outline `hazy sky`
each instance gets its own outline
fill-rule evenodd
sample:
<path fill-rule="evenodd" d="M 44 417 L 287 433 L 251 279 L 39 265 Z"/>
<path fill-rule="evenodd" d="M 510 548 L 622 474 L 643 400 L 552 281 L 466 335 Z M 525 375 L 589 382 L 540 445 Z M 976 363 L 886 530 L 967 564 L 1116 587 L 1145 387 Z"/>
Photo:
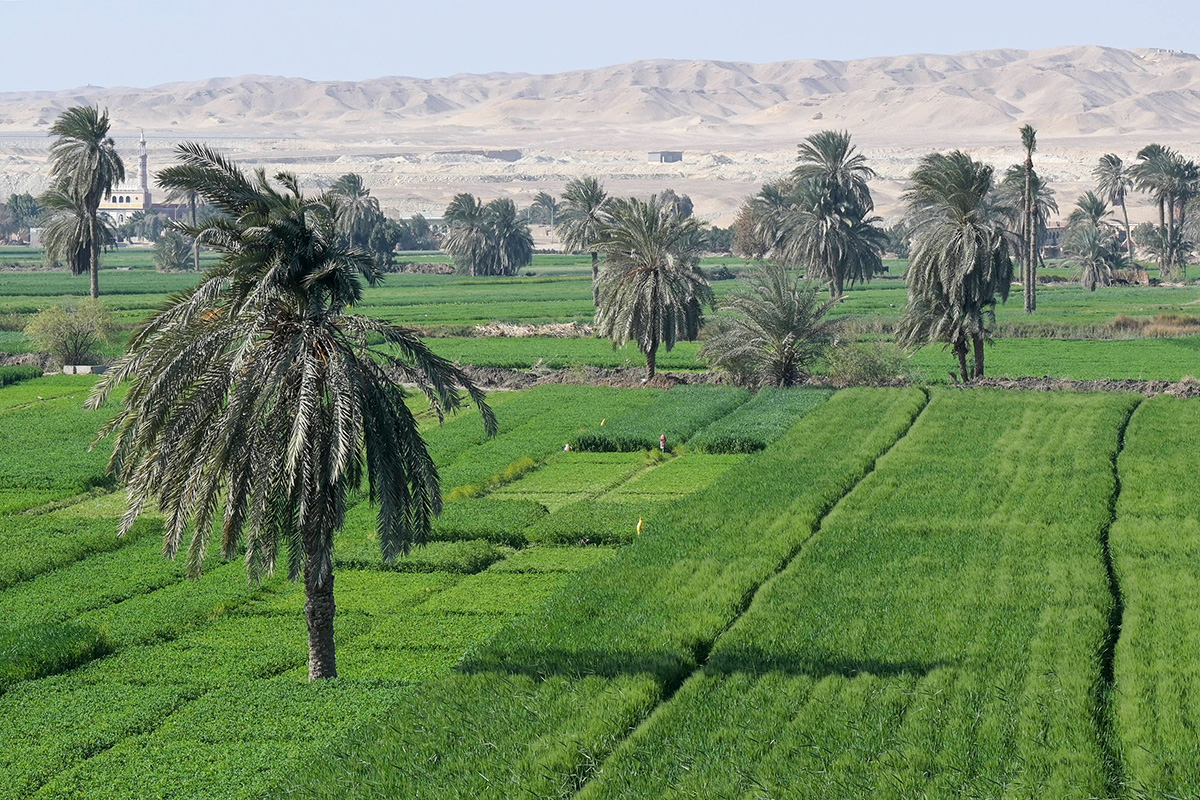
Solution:
<path fill-rule="evenodd" d="M 650 58 L 713 59 L 761 62 L 806 58 L 842 59 L 915 53 L 948 53 L 1005 47 L 1031 49 L 1071 44 L 1100 44 L 1123 48 L 1158 47 L 1195 52 L 1200 46 L 1200 15 L 1189 0 L 1059 2 L 1019 0 L 939 2 L 887 0 L 729 0 L 633 1 L 628 0 L 467 2 L 372 0 L 292 0 L 280 3 L 251 0 L 92 0 L 0 0 L 0 90 L 64 89 L 87 85 L 143 87 L 172 81 L 252 74 L 351 80 L 393 75 L 432 77 L 464 72 L 556 72 Z"/>

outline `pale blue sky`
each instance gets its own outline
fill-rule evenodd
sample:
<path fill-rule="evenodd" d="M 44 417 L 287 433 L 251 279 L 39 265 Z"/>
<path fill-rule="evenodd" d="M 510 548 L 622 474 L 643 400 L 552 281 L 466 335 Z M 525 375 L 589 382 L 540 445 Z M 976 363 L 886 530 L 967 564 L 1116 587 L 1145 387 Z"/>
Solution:
<path fill-rule="evenodd" d="M 351 80 L 393 75 L 433 77 L 465 72 L 553 72 L 610 65 L 643 58 L 695 58 L 762 62 L 804 58 L 852 59 L 866 56 L 957 52 L 1005 47 L 1032 49 L 1071 44 L 1099 44 L 1125 48 L 1156 47 L 1193 51 L 1200 49 L 1200 13 L 1186 0 L 1064 2 L 1019 0 L 932 2 L 889 0 L 809 2 L 802 0 L 743 0 L 662 2 L 629 0 L 460 2 L 388 2 L 384 0 L 293 0 L 279 3 L 248 0 L 97 0 L 0 0 L 0 90 L 66 89 L 86 85 L 143 87 L 173 81 L 253 74 Z"/>

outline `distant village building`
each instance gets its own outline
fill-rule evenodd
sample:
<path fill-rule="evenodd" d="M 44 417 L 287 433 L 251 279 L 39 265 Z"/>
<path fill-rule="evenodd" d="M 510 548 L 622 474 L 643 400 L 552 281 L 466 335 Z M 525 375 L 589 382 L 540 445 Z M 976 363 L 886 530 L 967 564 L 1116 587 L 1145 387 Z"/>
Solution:
<path fill-rule="evenodd" d="M 677 163 L 683 160 L 683 151 L 651 151 L 649 154 L 649 161 L 653 163 Z"/>
<path fill-rule="evenodd" d="M 148 160 L 145 137 L 143 132 L 139 144 L 138 170 L 134 181 L 115 187 L 108 196 L 103 198 L 98 208 L 110 218 L 117 225 L 124 224 L 136 211 L 149 211 L 153 209 L 152 196 L 149 187 Z"/>

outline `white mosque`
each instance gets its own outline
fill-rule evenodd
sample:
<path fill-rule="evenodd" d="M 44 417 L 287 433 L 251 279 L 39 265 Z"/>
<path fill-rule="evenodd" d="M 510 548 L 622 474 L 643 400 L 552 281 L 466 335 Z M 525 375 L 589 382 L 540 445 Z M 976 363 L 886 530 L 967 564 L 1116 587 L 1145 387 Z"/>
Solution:
<path fill-rule="evenodd" d="M 117 225 L 124 224 L 136 211 L 149 211 L 153 209 L 152 197 L 149 187 L 147 145 L 143 131 L 139 143 L 138 167 L 134 181 L 114 188 L 108 196 L 103 198 L 99 206 L 99 211 L 106 214 Z"/>

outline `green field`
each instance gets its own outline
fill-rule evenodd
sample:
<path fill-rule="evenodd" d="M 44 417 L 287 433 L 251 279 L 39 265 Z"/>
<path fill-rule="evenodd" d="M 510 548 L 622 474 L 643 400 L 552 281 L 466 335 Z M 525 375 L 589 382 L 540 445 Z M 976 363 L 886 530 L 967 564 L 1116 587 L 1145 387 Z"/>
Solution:
<path fill-rule="evenodd" d="M 587 338 L 485 338 L 473 336 L 473 326 L 496 322 L 531 325 L 592 322 L 590 264 L 587 256 L 537 255 L 527 274 L 512 278 L 474 278 L 450 275 L 392 274 L 367 291 L 359 312 L 416 327 L 437 337 L 429 341 L 436 352 L 460 363 L 515 369 L 644 368 L 645 358 L 632 345 L 615 351 L 607 341 Z M 1114 287 L 1092 293 L 1064 282 L 1040 287 L 1038 313 L 1025 316 L 1018 299 L 997 309 L 998 338 L 989 351 L 988 373 L 999 376 L 1049 376 L 1078 379 L 1117 378 L 1174 380 L 1200 372 L 1199 337 L 1132 339 L 1130 329 L 1112 325 L 1120 317 L 1151 319 L 1163 314 L 1198 318 L 1199 287 Z M 154 273 L 150 249 L 125 248 L 109 256 L 101 276 L 101 292 L 122 333 L 101 351 L 110 358 L 121 354 L 126 333 L 172 293 L 193 285 L 195 275 Z M 0 353 L 23 353 L 33 347 L 21 331 L 33 312 L 86 294 L 87 279 L 60 272 L 8 272 L 0 272 Z M 889 275 L 852 288 L 833 313 L 848 318 L 854 334 L 868 339 L 889 336 L 905 306 L 904 262 L 889 262 Z M 944 383 L 954 361 L 939 346 L 930 346 L 912 355 L 905 369 L 915 383 Z M 699 344 L 682 342 L 669 352 L 659 352 L 660 368 L 679 371 L 702 370 L 707 366 L 698 356 Z M 36 252 L 26 248 L 0 247 L 0 265 L 26 262 Z M 727 266 L 738 276 L 753 266 L 737 258 L 705 258 L 707 267 Z M 398 256 L 398 261 L 448 261 L 443 255 L 411 254 Z M 713 282 L 718 298 L 741 283 L 738 279 Z"/>
<path fill-rule="evenodd" d="M 624 389 L 551 386 L 492 395 L 501 434 L 485 440 L 474 412 L 424 426 L 450 500 L 430 544 L 391 564 L 380 560 L 371 506 L 359 501 L 336 541 L 339 679 L 308 685 L 302 587 L 276 578 L 251 586 L 241 564 L 219 561 L 195 581 L 161 555 L 162 520 L 151 513 L 123 540 L 115 535 L 123 500 L 104 476 L 104 448 L 86 449 L 103 416 L 80 408 L 90 377 L 33 378 L 0 389 L 0 744 L 0 798 L 696 797 L 1087 798 L 1193 797 L 1200 793 L 1195 703 L 1200 672 L 1193 668 L 1200 611 L 1194 577 L 1200 521 L 1193 467 L 1200 452 L 1200 401 L 1118 394 L 1037 393 L 948 389 L 789 390 L 750 396 L 733 388 Z M 658 429 L 670 434 L 668 453 L 656 448 Z"/>

